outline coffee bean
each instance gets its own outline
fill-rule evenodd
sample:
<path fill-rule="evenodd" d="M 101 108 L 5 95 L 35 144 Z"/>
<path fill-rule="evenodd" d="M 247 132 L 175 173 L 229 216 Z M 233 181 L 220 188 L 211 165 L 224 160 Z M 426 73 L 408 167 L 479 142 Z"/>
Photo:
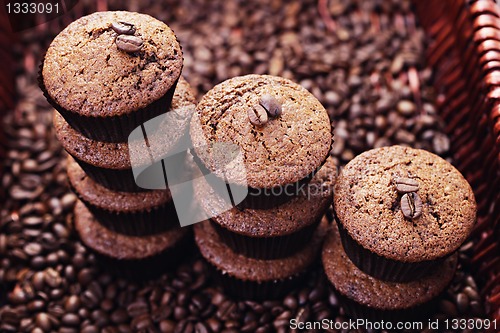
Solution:
<path fill-rule="evenodd" d="M 415 104 L 411 102 L 406 100 L 401 100 L 403 101 L 398 102 L 397 106 L 397 110 L 403 115 L 405 116 L 409 116 L 413 114 L 416 110 Z"/>
<path fill-rule="evenodd" d="M 268 122 L 268 118 L 267 113 L 265 108 L 259 104 L 248 109 L 247 112 L 250 122 L 255 126 L 263 126 Z"/>
<path fill-rule="evenodd" d="M 113 22 L 111 26 L 111 27 L 115 32 L 119 34 L 132 35 L 135 33 L 136 29 L 134 25 L 130 23 L 121 21 L 117 22 Z"/>
<path fill-rule="evenodd" d="M 118 35 L 116 38 L 115 42 L 119 50 L 124 51 L 128 53 L 132 53 L 137 52 L 141 50 L 143 46 L 143 41 L 140 37 L 128 35 Z"/>
<path fill-rule="evenodd" d="M 36 315 L 35 319 L 36 325 L 45 331 L 50 331 L 51 327 L 52 327 L 51 320 L 48 314 L 46 313 L 40 313 Z"/>
<path fill-rule="evenodd" d="M 471 300 L 479 300 L 480 298 L 478 292 L 471 287 L 470 286 L 466 286 L 463 291 Z"/>
<path fill-rule="evenodd" d="M 42 251 L 42 247 L 40 244 L 36 243 L 29 243 L 24 246 L 24 251 L 27 255 L 31 256 L 35 256 L 39 255 Z"/>
<path fill-rule="evenodd" d="M 179 321 L 187 317 L 188 314 L 186 309 L 182 307 L 178 306 L 177 305 L 174 309 L 174 318 Z"/>
<path fill-rule="evenodd" d="M 99 331 L 98 327 L 93 325 L 88 325 L 83 328 L 81 333 L 98 333 Z"/>
<path fill-rule="evenodd" d="M 65 314 L 62 318 L 62 323 L 69 326 L 78 326 L 80 322 L 80 318 L 76 314 L 68 313 L 69 314 Z"/>
<path fill-rule="evenodd" d="M 298 304 L 296 298 L 292 296 L 287 296 L 284 300 L 284 305 L 290 309 L 293 310 L 297 308 Z"/>
<path fill-rule="evenodd" d="M 176 323 L 170 320 L 162 320 L 159 325 L 161 333 L 173 333 L 175 329 Z"/>
<path fill-rule="evenodd" d="M 282 106 L 275 97 L 269 94 L 263 94 L 259 100 L 259 104 L 264 107 L 264 109 L 268 112 L 271 117 L 277 117 L 281 115 L 282 111 Z"/>
<path fill-rule="evenodd" d="M 443 154 L 449 151 L 450 147 L 450 142 L 447 136 L 441 133 L 436 133 L 432 141 L 432 146 L 434 150 L 437 154 Z"/>
<path fill-rule="evenodd" d="M 419 188 L 419 184 L 417 180 L 411 178 L 399 177 L 395 177 L 393 180 L 396 186 L 397 192 L 402 193 L 417 192 Z"/>
<path fill-rule="evenodd" d="M 421 215 L 422 211 L 422 202 L 418 194 L 414 192 L 409 192 L 411 193 L 406 193 L 402 196 L 401 201 L 401 210 L 404 216 L 409 219 L 413 219 L 417 218 Z"/>
<path fill-rule="evenodd" d="M 129 316 L 134 317 L 144 314 L 148 312 L 148 306 L 145 302 L 141 301 L 130 304 L 127 308 L 127 312 Z"/>
<path fill-rule="evenodd" d="M 464 314 L 467 313 L 467 312 L 469 308 L 469 300 L 468 296 L 464 293 L 458 293 L 456 297 L 456 301 L 457 307 L 460 313 Z"/>
<path fill-rule="evenodd" d="M 58 272 L 52 268 L 48 268 L 48 269 L 44 271 L 44 282 L 48 285 L 53 288 L 56 288 L 61 284 L 62 280 Z"/>
<path fill-rule="evenodd" d="M 67 298 L 66 299 L 64 305 L 65 311 L 66 311 L 70 313 L 75 313 L 79 309 L 81 302 L 80 304 L 80 300 L 77 295 L 72 295 Z"/>
<path fill-rule="evenodd" d="M 210 332 L 207 326 L 204 324 L 200 322 L 195 325 L 194 330 L 197 333 L 208 333 Z"/>
<path fill-rule="evenodd" d="M 99 309 L 92 311 L 91 316 L 97 326 L 101 327 L 101 328 L 106 326 L 109 325 L 110 319 L 109 321 L 109 317 L 107 313 L 100 309 Z"/>
<path fill-rule="evenodd" d="M 42 300 L 34 300 L 27 304 L 27 309 L 32 312 L 39 312 L 45 308 L 45 302 Z"/>

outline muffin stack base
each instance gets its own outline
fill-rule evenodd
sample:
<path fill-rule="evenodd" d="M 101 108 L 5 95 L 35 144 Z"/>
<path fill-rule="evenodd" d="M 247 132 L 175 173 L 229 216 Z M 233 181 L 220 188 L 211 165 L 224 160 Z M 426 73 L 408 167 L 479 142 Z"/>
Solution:
<path fill-rule="evenodd" d="M 344 298 L 346 310 L 352 317 L 391 320 L 411 319 L 432 311 L 433 300 L 450 284 L 456 269 L 457 250 L 468 236 L 474 224 L 476 211 L 474 196 L 469 184 L 453 166 L 441 158 L 427 151 L 399 146 L 392 146 L 369 150 L 357 156 L 344 167 L 335 184 L 334 207 L 336 224 L 323 249 L 323 262 L 325 271 L 333 287 Z"/>
<path fill-rule="evenodd" d="M 145 190 L 137 186 L 133 168 L 137 163 L 132 164 L 132 148 L 127 141 L 134 143 L 129 137 L 136 128 L 144 128 L 145 122 L 157 124 L 155 133 L 139 143 L 151 147 L 148 142 L 157 139 L 155 143 L 165 149 L 164 127 L 172 126 L 160 115 L 176 110 L 174 115 L 188 124 L 190 111 L 194 110 L 195 98 L 188 83 L 180 77 L 183 59 L 181 48 L 173 31 L 164 23 L 147 15 L 122 11 L 112 12 L 99 12 L 83 17 L 72 23 L 55 38 L 47 52 L 40 71 L 40 85 L 47 99 L 58 112 L 54 117 L 56 136 L 71 156 L 68 160 L 67 169 L 70 186 L 80 200 L 74 209 L 74 225 L 83 243 L 99 257 L 106 268 L 116 271 L 121 275 L 137 278 L 153 276 L 171 263 L 188 238 L 189 230 L 180 228 L 171 194 L 167 186 L 158 190 Z M 149 151 L 139 151 L 139 165 L 150 167 Z"/>
<path fill-rule="evenodd" d="M 113 177 L 114 170 L 103 168 L 102 165 L 111 165 L 116 155 L 125 155 L 128 161 L 128 147 L 126 143 L 115 144 L 98 141 L 85 137 L 67 124 L 57 113 L 54 118 L 56 134 L 66 149 L 72 155 L 68 157 L 67 170 L 70 186 L 80 199 L 75 208 L 75 228 L 84 244 L 96 254 L 103 266 L 121 276 L 136 279 L 152 278 L 177 262 L 183 252 L 190 248 L 185 246 L 191 241 L 190 229 L 180 227 L 172 198 L 169 189 L 161 190 L 151 190 L 129 191 L 130 187 L 126 185 L 120 191 L 120 177 L 124 174 L 132 174 L 131 168 L 121 170 Z M 176 89 L 170 110 L 176 107 L 194 107 L 194 94 L 185 80 L 181 79 Z M 100 167 L 92 167 L 93 171 L 97 170 L 98 177 L 92 178 L 83 168 L 87 163 L 81 161 L 82 155 L 79 151 L 82 147 L 95 149 L 85 156 L 99 156 Z M 114 185 L 109 188 L 110 182 Z M 105 181 L 101 182 L 102 177 Z"/>
<path fill-rule="evenodd" d="M 197 200 L 210 219 L 195 226 L 195 239 L 202 255 L 211 265 L 215 276 L 228 293 L 238 297 L 258 299 L 280 297 L 299 281 L 318 256 L 328 222 L 321 220 L 332 201 L 336 170 L 328 153 L 332 142 L 331 125 L 326 112 L 317 99 L 302 87 L 286 79 L 265 75 L 248 75 L 230 79 L 216 86 L 203 97 L 191 122 L 190 134 L 194 146 L 193 155 L 201 170 L 213 173 L 223 180 L 228 187 L 235 185 L 248 189 L 248 195 L 240 202 L 236 202 L 212 184 L 209 180 L 196 182 L 194 190 Z M 217 147 L 230 143 L 240 148 L 243 158 L 226 161 L 228 157 L 219 158 Z M 238 166 L 245 166 L 244 173 Z"/>

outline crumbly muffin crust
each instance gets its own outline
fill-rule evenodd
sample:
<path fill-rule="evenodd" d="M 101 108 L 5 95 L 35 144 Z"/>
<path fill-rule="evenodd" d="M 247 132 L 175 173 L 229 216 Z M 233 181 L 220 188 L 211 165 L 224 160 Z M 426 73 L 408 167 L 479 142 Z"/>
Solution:
<path fill-rule="evenodd" d="M 417 262 L 442 258 L 456 250 L 470 234 L 476 218 L 476 203 L 471 187 L 457 169 L 443 159 L 427 151 L 400 146 L 393 146 L 375 149 L 362 153 L 349 162 L 341 172 L 336 182 L 334 196 L 334 207 L 338 219 L 352 238 L 363 247 L 380 256 L 402 262 Z M 400 196 L 397 192 L 393 183 L 394 177 L 409 177 L 418 180 L 419 186 L 418 194 L 423 202 L 422 215 L 414 220 L 405 219 L 400 208 Z"/>
<path fill-rule="evenodd" d="M 165 95 L 178 79 L 182 69 L 182 53 L 181 48 L 172 30 L 164 23 L 148 15 L 123 11 L 94 13 L 76 20 L 67 27 L 53 40 L 45 56 L 42 72 L 43 83 L 50 97 L 59 105 L 70 112 L 89 117 L 107 117 L 123 115 L 145 107 Z M 119 50 L 115 43 L 116 34 L 111 27 L 112 23 L 121 21 L 130 22 L 136 26 L 135 35 L 141 37 L 144 42 L 142 49 L 134 53 L 129 53 Z"/>
<path fill-rule="evenodd" d="M 299 85 L 287 79 L 266 75 L 247 75 L 230 79 L 216 86 L 205 95 L 197 106 L 197 111 L 191 122 L 191 137 L 195 148 L 195 152 L 208 169 L 222 177 L 213 158 L 211 144 L 224 142 L 235 144 L 241 148 L 246 174 L 240 173 L 237 167 L 233 170 L 226 170 L 225 178 L 231 183 L 248 186 L 252 188 L 270 188 L 296 182 L 304 178 L 318 168 L 328 156 L 332 140 L 331 127 L 327 112 L 315 97 Z M 259 99 L 266 94 L 274 96 L 282 106 L 282 114 L 278 117 L 272 118 L 263 126 L 253 126 L 249 120 L 247 110 L 259 103 Z"/>

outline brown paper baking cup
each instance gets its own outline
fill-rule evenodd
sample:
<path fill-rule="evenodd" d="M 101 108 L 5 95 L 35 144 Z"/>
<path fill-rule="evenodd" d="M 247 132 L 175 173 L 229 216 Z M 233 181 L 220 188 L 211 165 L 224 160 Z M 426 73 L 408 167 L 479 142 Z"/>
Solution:
<path fill-rule="evenodd" d="M 367 274 L 384 281 L 401 282 L 407 282 L 418 279 L 426 275 L 430 271 L 444 262 L 448 257 L 437 259 L 439 260 L 416 262 L 409 263 L 407 262 L 401 262 L 383 257 L 372 252 L 366 249 L 359 244 L 351 237 L 336 217 L 336 219 L 343 247 L 347 255 L 354 264 L 361 270 Z"/>
<path fill-rule="evenodd" d="M 192 247 L 192 228 L 178 228 L 149 236 L 129 236 L 110 231 L 98 223 L 92 214 L 81 201 L 77 201 L 74 208 L 73 225 L 84 246 L 92 252 L 105 269 L 121 277 L 136 279 L 152 278 L 176 264 L 180 258 L 184 258 Z"/>
<path fill-rule="evenodd" d="M 170 89 L 161 97 L 144 108 L 120 116 L 104 117 L 83 116 L 62 107 L 54 100 L 50 96 L 44 84 L 42 72 L 43 66 L 43 57 L 39 70 L 38 83 L 43 93 L 47 100 L 64 118 L 68 124 L 84 135 L 93 140 L 107 142 L 127 142 L 129 134 L 137 127 L 149 120 L 169 110 L 178 80 L 178 78 L 174 83 Z"/>
<path fill-rule="evenodd" d="M 179 222 L 173 201 L 169 201 L 160 206 L 141 211 L 124 212 L 110 211 L 94 205 L 83 198 L 76 189 L 72 185 L 69 181 L 71 189 L 85 205 L 99 223 L 109 229 L 118 233 L 131 236 L 147 236 L 159 233 L 175 228 L 179 227 Z"/>
<path fill-rule="evenodd" d="M 236 278 L 217 270 L 214 266 L 210 265 L 210 269 L 212 270 L 214 279 L 217 284 L 223 288 L 225 292 L 235 298 L 255 300 L 276 299 L 281 298 L 300 284 L 306 278 L 306 273 L 297 274 L 286 279 L 260 282 L 252 281 L 245 281 Z"/>
<path fill-rule="evenodd" d="M 192 233 L 190 229 L 174 247 L 165 249 L 165 250 L 153 256 L 139 260 L 128 260 L 113 258 L 102 254 L 86 246 L 95 256 L 98 264 L 105 270 L 118 277 L 136 281 L 143 281 L 153 279 L 158 277 L 164 273 L 176 268 L 181 261 L 192 253 L 193 245 Z"/>
<path fill-rule="evenodd" d="M 425 324 L 430 314 L 434 313 L 437 308 L 439 296 L 438 297 L 427 302 L 407 309 L 395 310 L 384 310 L 371 307 L 358 303 L 335 291 L 335 293 L 346 314 L 351 318 L 355 320 L 360 319 L 364 319 L 373 323 L 379 323 L 383 320 L 385 322 L 390 322 L 394 325 L 399 322 L 407 322 L 421 320 Z M 329 285 L 334 290 L 335 290 L 333 286 Z"/>
<path fill-rule="evenodd" d="M 316 170 L 312 172 L 304 178 L 297 182 L 283 185 L 284 186 L 277 186 L 271 189 L 258 189 L 250 187 L 247 188 L 248 193 L 242 201 L 235 206 L 241 209 L 269 209 L 285 203 L 294 198 L 297 195 L 290 195 L 290 193 L 294 194 L 298 193 L 300 188 L 311 181 L 314 176 L 326 162 L 328 155 L 327 157 Z M 208 174 L 212 172 L 208 169 L 197 155 L 194 149 L 190 149 L 190 152 L 193 157 L 193 159 L 203 174 Z M 210 178 L 207 177 L 206 180 L 212 187 L 216 188 L 219 184 L 213 184 Z M 238 185 L 232 184 L 230 186 L 236 186 Z"/>
<path fill-rule="evenodd" d="M 72 155 L 75 160 L 88 176 L 93 180 L 107 188 L 115 191 L 132 192 L 137 192 L 146 191 L 146 189 L 138 186 L 135 181 L 132 169 L 109 169 L 97 167 L 93 165 L 80 160 L 76 157 Z"/>
<path fill-rule="evenodd" d="M 219 235 L 222 242 L 229 246 L 232 250 L 247 257 L 266 260 L 283 258 L 293 254 L 307 245 L 318 225 L 319 221 L 305 227 L 289 235 L 273 237 L 252 237 L 239 234 L 228 230 L 211 219 L 211 223 Z"/>

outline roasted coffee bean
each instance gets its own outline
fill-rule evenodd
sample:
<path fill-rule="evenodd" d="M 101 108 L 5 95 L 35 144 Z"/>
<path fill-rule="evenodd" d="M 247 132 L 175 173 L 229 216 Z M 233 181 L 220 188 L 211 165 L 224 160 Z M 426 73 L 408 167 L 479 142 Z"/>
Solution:
<path fill-rule="evenodd" d="M 417 180 L 411 178 L 401 177 L 395 177 L 393 181 L 396 186 L 396 188 L 399 193 L 403 193 L 416 192 L 419 190 L 419 184 Z"/>
<path fill-rule="evenodd" d="M 159 324 L 159 326 L 161 333 L 173 333 L 175 329 L 176 323 L 171 320 L 162 320 Z"/>
<path fill-rule="evenodd" d="M 271 117 L 277 117 L 281 115 L 282 111 L 282 106 L 275 97 L 269 94 L 263 94 L 259 100 L 259 104 L 264 107 L 264 109 L 268 112 Z"/>
<path fill-rule="evenodd" d="M 411 102 L 406 100 L 401 100 L 397 105 L 397 109 L 401 114 L 405 116 L 409 116 L 413 114 L 414 113 L 416 109 L 415 104 Z"/>
<path fill-rule="evenodd" d="M 402 210 L 404 216 L 409 219 L 413 219 L 417 218 L 421 215 L 422 211 L 422 202 L 418 194 L 414 192 L 410 192 L 403 195 L 401 199 L 401 212 Z"/>
<path fill-rule="evenodd" d="M 52 326 L 52 320 L 48 314 L 46 313 L 40 313 L 36 315 L 35 319 L 36 325 L 45 331 L 50 331 L 50 330 Z"/>
<path fill-rule="evenodd" d="M 73 313 L 77 312 L 80 306 L 80 300 L 77 295 L 72 295 L 67 298 L 66 299 L 64 305 L 65 311 L 70 312 L 68 313 Z"/>
<path fill-rule="evenodd" d="M 126 35 L 118 35 L 116 38 L 115 42 L 119 50 L 124 51 L 128 53 L 132 53 L 137 52 L 141 50 L 143 46 L 143 41 L 140 37 L 136 36 Z"/>
<path fill-rule="evenodd" d="M 83 328 L 81 333 L 98 333 L 99 331 L 98 327 L 93 325 L 88 325 Z"/>
<path fill-rule="evenodd" d="M 80 318 L 76 314 L 68 313 L 63 316 L 61 321 L 64 325 L 73 326 L 78 326 L 80 322 Z"/>
<path fill-rule="evenodd" d="M 24 246 L 24 251 L 27 255 L 31 256 L 35 256 L 39 255 L 42 251 L 42 247 L 40 244 L 36 243 L 29 243 Z"/>
<path fill-rule="evenodd" d="M 127 308 L 127 312 L 129 316 L 134 317 L 144 314 L 148 312 L 148 306 L 145 302 L 141 301 L 130 304 Z"/>
<path fill-rule="evenodd" d="M 266 110 L 264 107 L 259 104 L 249 108 L 247 111 L 249 119 L 250 122 L 255 126 L 263 126 L 268 122 L 268 118 Z"/>
<path fill-rule="evenodd" d="M 284 305 L 290 309 L 293 310 L 297 308 L 298 304 L 298 303 L 295 297 L 291 296 L 287 296 L 284 300 Z"/>
<path fill-rule="evenodd" d="M 136 29 L 134 25 L 130 23 L 121 21 L 117 22 L 113 22 L 111 26 L 111 27 L 115 32 L 119 34 L 132 35 L 135 33 Z"/>
<path fill-rule="evenodd" d="M 460 313 L 464 314 L 467 313 L 467 312 L 469 308 L 469 303 L 470 301 L 468 296 L 464 293 L 458 293 L 456 297 L 456 301 L 457 307 Z"/>
<path fill-rule="evenodd" d="M 44 271 L 44 282 L 49 286 L 53 288 L 57 287 L 61 284 L 62 280 L 58 272 L 52 268 L 48 268 L 48 269 Z"/>

